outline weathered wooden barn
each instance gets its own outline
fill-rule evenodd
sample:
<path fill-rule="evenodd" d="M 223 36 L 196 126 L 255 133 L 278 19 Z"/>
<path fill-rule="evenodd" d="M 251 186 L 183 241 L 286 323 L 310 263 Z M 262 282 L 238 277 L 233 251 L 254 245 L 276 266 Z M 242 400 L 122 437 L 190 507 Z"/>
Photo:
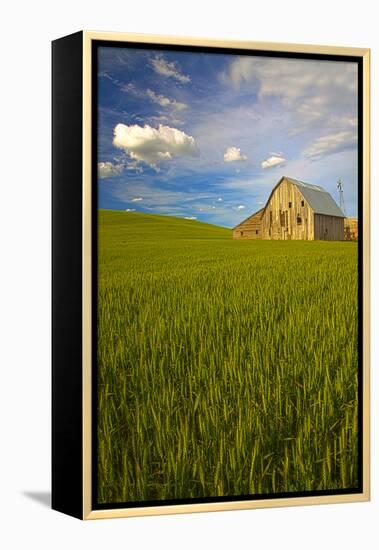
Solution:
<path fill-rule="evenodd" d="M 329 193 L 319 186 L 310 184 L 284 176 L 279 181 L 273 189 L 264 208 L 243 221 L 233 229 L 233 238 L 238 239 L 294 240 L 344 240 L 344 220 L 345 216 Z"/>
<path fill-rule="evenodd" d="M 233 229 L 233 238 L 237 239 L 262 239 L 262 224 L 261 219 L 264 209 L 262 208 L 244 220 L 238 225 Z"/>

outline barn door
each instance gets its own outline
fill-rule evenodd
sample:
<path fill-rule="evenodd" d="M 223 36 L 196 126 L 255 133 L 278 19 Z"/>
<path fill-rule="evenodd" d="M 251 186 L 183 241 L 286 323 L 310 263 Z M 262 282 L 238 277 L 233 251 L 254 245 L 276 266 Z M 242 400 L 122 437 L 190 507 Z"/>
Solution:
<path fill-rule="evenodd" d="M 291 239 L 291 235 L 289 234 L 288 211 L 289 210 L 287 210 L 283 212 L 284 218 L 284 238 L 285 240 L 289 240 Z"/>

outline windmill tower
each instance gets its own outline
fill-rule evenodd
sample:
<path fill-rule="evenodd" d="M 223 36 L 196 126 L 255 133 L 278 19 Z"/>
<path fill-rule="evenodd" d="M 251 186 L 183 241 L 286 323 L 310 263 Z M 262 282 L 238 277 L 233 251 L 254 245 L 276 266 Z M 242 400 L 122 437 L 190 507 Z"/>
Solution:
<path fill-rule="evenodd" d="M 344 201 L 343 188 L 343 183 L 341 179 L 340 178 L 337 182 L 337 188 L 339 192 L 339 205 L 342 212 L 346 215 L 345 205 Z"/>

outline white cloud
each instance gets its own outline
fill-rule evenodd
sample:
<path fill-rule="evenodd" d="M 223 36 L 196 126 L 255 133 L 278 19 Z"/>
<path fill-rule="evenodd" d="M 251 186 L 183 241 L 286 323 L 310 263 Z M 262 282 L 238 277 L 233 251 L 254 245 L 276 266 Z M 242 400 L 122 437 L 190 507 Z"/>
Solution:
<path fill-rule="evenodd" d="M 182 131 L 168 126 L 159 125 L 158 129 L 152 127 L 148 125 L 143 126 L 135 125 L 128 126 L 119 122 L 114 129 L 114 135 L 113 144 L 117 147 L 126 151 L 133 160 L 144 162 L 154 168 L 161 161 L 166 160 L 170 160 L 175 157 L 180 157 L 187 156 L 196 157 L 200 155 L 194 138 L 186 134 Z"/>
<path fill-rule="evenodd" d="M 306 96 L 311 99 L 314 106 L 322 107 L 336 89 L 345 90 L 345 98 L 357 89 L 357 67 L 354 63 L 336 62 L 327 62 L 293 59 L 246 57 L 236 58 L 229 66 L 227 72 L 223 73 L 222 80 L 236 88 L 255 79 L 257 80 L 259 96 L 281 96 L 290 101 Z"/>
<path fill-rule="evenodd" d="M 146 92 L 147 96 L 154 102 L 164 107 L 168 106 L 171 104 L 171 100 L 161 94 L 157 94 L 153 91 L 147 88 Z"/>
<path fill-rule="evenodd" d="M 261 162 L 261 166 L 263 169 L 270 168 L 284 164 L 286 160 L 282 155 L 274 153 L 271 153 L 271 156 Z"/>
<path fill-rule="evenodd" d="M 184 103 L 176 101 L 175 99 L 170 99 L 164 95 L 155 93 L 153 90 L 147 89 L 146 94 L 152 102 L 156 103 L 162 107 L 171 107 L 176 110 L 181 111 L 188 108 L 188 105 Z"/>
<path fill-rule="evenodd" d="M 221 198 L 220 196 L 217 200 L 218 202 L 222 202 L 223 200 L 222 196 Z"/>
<path fill-rule="evenodd" d="M 239 205 L 235 208 L 238 210 L 242 210 L 246 208 L 245 205 L 239 204 L 241 205 Z"/>
<path fill-rule="evenodd" d="M 189 220 L 197 220 L 197 217 L 195 216 L 185 216 L 184 219 Z"/>
<path fill-rule="evenodd" d="M 167 114 L 169 115 L 152 115 L 146 118 L 142 119 L 145 123 L 149 123 L 150 125 L 157 124 L 164 124 L 169 125 L 169 124 L 177 126 L 182 126 L 184 123 L 184 121 L 178 118 L 171 113 Z"/>
<path fill-rule="evenodd" d="M 286 110 L 286 117 L 290 116 L 292 120 L 292 130 L 290 135 L 295 135 L 310 128 L 335 126 L 345 130 L 356 117 L 358 81 L 357 64 L 353 63 L 274 58 L 244 57 L 236 57 L 230 64 L 227 70 L 220 75 L 223 82 L 230 85 L 236 90 L 244 86 L 256 93 L 260 102 L 266 98 L 278 98 Z"/>
<path fill-rule="evenodd" d="M 117 176 L 121 174 L 123 168 L 122 165 L 116 165 L 111 162 L 107 161 L 105 162 L 99 162 L 98 165 L 98 177 L 101 178 L 107 178 Z"/>
<path fill-rule="evenodd" d="M 178 119 L 179 112 L 182 112 L 188 108 L 188 104 L 176 100 L 155 92 L 155 91 L 148 88 L 147 90 L 137 87 L 134 83 L 130 82 L 129 83 L 120 85 L 121 90 L 124 92 L 132 95 L 139 99 L 146 98 L 163 108 L 167 109 L 165 113 L 160 112 L 159 114 L 150 116 L 148 117 L 149 121 L 161 123 L 163 122 L 178 125 L 184 124 L 182 120 Z M 148 122 L 146 117 L 135 116 L 133 120 Z"/>
<path fill-rule="evenodd" d="M 355 147 L 357 142 L 357 135 L 355 130 L 349 130 L 322 136 L 316 139 L 314 143 L 302 151 L 304 156 L 312 160 L 316 160 L 328 155 L 349 149 Z"/>
<path fill-rule="evenodd" d="M 241 153 L 241 149 L 233 146 L 234 147 L 229 147 L 225 150 L 224 157 L 224 162 L 247 161 L 247 156 L 242 154 Z"/>
<path fill-rule="evenodd" d="M 128 212 L 134 212 L 137 210 L 133 208 L 126 208 L 125 211 Z"/>
<path fill-rule="evenodd" d="M 125 169 L 129 171 L 134 171 L 139 174 L 141 174 L 144 172 L 143 167 L 139 165 L 137 161 L 134 160 L 130 162 L 126 162 Z"/>
<path fill-rule="evenodd" d="M 141 202 L 143 199 L 143 197 L 136 197 L 132 199 L 132 202 Z"/>
<path fill-rule="evenodd" d="M 249 81 L 252 77 L 257 63 L 256 60 L 245 56 L 244 56 L 237 59 L 231 63 L 227 72 L 223 74 L 223 79 L 228 82 L 229 81 L 237 89 L 241 84 L 243 82 Z"/>
<path fill-rule="evenodd" d="M 134 95 L 138 95 L 139 92 L 136 87 L 132 82 L 127 82 L 129 83 L 123 84 L 120 86 L 121 90 L 122 91 L 126 93 L 131 93 Z"/>
<path fill-rule="evenodd" d="M 178 81 L 182 83 L 187 83 L 191 80 L 189 76 L 182 74 L 176 63 L 167 61 L 161 56 L 156 56 L 150 60 L 151 64 L 155 72 L 159 74 L 164 76 L 173 78 Z"/>

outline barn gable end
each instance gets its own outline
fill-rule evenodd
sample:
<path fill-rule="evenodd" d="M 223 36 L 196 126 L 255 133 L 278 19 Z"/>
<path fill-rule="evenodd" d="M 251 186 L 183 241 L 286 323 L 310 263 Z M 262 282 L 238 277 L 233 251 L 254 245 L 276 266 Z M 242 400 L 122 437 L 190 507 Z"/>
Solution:
<path fill-rule="evenodd" d="M 262 219 L 262 230 L 264 239 L 273 240 L 313 240 L 314 236 L 313 219 L 313 211 L 304 196 L 293 182 L 287 178 L 283 177 L 273 190 L 265 207 Z"/>

